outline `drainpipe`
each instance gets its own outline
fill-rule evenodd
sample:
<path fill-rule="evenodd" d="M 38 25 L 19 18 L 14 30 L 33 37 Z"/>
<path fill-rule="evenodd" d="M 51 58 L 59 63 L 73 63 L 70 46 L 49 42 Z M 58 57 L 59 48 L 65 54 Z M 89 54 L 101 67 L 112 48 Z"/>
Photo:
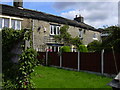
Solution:
<path fill-rule="evenodd" d="M 33 40 L 33 47 L 35 50 L 34 43 L 34 20 L 32 20 L 32 29 L 33 33 L 32 34 L 32 40 L 33 38 L 32 42 Z"/>

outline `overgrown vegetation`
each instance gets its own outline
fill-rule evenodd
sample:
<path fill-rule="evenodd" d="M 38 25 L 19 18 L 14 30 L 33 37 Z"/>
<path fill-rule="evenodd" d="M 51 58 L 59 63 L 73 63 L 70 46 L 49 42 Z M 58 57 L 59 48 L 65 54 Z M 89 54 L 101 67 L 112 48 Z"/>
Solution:
<path fill-rule="evenodd" d="M 64 46 L 60 48 L 60 52 L 71 52 L 70 46 Z"/>
<path fill-rule="evenodd" d="M 79 45 L 78 50 L 78 51 L 83 52 L 88 52 L 88 50 L 86 46 L 84 45 Z"/>
<path fill-rule="evenodd" d="M 109 50 L 109 48 L 110 50 L 112 46 L 116 52 L 120 52 L 119 45 L 120 47 L 120 27 L 116 26 L 111 26 L 109 27 L 104 29 L 105 31 L 109 31 L 109 36 L 103 40 L 102 47 Z"/>
<path fill-rule="evenodd" d="M 87 47 L 90 53 L 91 52 L 98 52 L 102 50 L 102 46 L 101 48 L 102 43 L 100 41 L 94 40 L 93 42 L 89 43 Z"/>
<path fill-rule="evenodd" d="M 60 35 L 58 35 L 54 36 L 55 40 L 62 43 L 64 42 L 65 46 L 75 45 L 76 47 L 80 47 L 78 46 L 82 44 L 82 43 L 79 37 L 72 38 L 72 37 L 68 32 L 69 26 L 66 25 L 60 28 Z"/>
<path fill-rule="evenodd" d="M 2 51 L 3 57 L 2 56 L 3 63 L 2 61 L 3 66 L 2 64 L 3 72 L 3 88 L 12 88 L 10 89 L 17 88 L 31 88 L 32 86 L 32 82 L 30 81 L 31 77 L 30 74 L 32 73 L 37 60 L 36 61 L 37 54 L 35 50 L 30 47 L 29 48 L 25 50 L 25 40 L 30 40 L 31 30 L 30 31 L 22 30 L 17 30 L 6 28 L 5 27 L 2 31 L 2 47 L 3 47 Z M 11 60 L 14 55 L 16 55 L 11 52 L 11 51 L 17 43 L 20 43 L 18 42 L 22 42 L 22 46 L 21 44 L 22 49 L 22 53 L 19 57 L 19 59 L 18 63 L 13 63 Z"/>
<path fill-rule="evenodd" d="M 90 52 L 97 52 L 103 50 L 101 49 L 105 49 L 105 51 L 112 51 L 113 48 L 115 50 L 113 51 L 120 52 L 119 45 L 120 47 L 120 27 L 116 26 L 111 26 L 109 27 L 108 27 L 102 30 L 107 33 L 108 33 L 108 36 L 103 38 L 102 41 L 103 42 L 98 41 L 94 41 L 90 43 L 89 43 L 87 47 Z"/>

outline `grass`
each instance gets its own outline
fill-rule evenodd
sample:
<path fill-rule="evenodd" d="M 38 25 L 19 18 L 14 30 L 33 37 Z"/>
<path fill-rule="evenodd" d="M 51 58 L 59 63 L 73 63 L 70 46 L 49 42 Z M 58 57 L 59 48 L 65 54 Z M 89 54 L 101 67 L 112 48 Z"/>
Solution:
<path fill-rule="evenodd" d="M 112 88 L 106 85 L 106 84 L 112 80 L 111 78 L 103 77 L 105 76 L 100 76 L 93 74 L 91 74 L 83 72 L 78 72 L 66 70 L 60 69 L 55 68 L 51 67 L 37 66 L 39 67 L 36 67 L 34 72 L 32 74 L 32 81 L 34 82 L 35 86 L 35 88 Z"/>

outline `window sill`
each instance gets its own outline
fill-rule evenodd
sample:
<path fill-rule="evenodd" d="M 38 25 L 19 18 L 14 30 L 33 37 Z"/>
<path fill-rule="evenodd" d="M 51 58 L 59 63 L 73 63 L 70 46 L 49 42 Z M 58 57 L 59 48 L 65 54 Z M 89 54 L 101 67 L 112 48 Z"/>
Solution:
<path fill-rule="evenodd" d="M 98 38 L 93 38 L 93 40 L 98 40 Z"/>

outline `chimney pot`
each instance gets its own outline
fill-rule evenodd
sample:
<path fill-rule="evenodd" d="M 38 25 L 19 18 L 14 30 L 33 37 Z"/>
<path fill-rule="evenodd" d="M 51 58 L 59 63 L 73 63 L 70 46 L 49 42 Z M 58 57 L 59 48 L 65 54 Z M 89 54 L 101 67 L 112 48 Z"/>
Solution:
<path fill-rule="evenodd" d="M 14 4 L 13 2 L 14 7 L 20 8 L 18 7 L 22 8 L 23 6 L 23 0 L 14 0 Z"/>

